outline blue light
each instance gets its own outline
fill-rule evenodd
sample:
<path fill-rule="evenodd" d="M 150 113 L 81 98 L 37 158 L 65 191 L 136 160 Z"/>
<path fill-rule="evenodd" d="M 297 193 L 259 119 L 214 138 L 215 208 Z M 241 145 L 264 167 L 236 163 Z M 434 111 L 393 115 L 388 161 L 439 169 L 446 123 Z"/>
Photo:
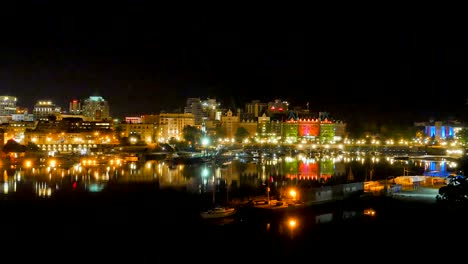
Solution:
<path fill-rule="evenodd" d="M 433 137 L 436 135 L 436 130 L 435 126 L 432 126 L 428 129 L 430 129 L 430 136 Z"/>

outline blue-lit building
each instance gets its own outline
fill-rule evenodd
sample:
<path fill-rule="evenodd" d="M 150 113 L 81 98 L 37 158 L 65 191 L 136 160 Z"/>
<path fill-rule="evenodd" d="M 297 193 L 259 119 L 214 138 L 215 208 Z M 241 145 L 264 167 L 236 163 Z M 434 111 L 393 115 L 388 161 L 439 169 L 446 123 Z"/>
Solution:
<path fill-rule="evenodd" d="M 431 121 L 429 122 L 415 123 L 415 127 L 420 127 L 424 134 L 424 135 L 435 139 L 436 140 L 444 140 L 454 138 L 457 132 L 463 128 L 463 123 L 456 121 Z"/>

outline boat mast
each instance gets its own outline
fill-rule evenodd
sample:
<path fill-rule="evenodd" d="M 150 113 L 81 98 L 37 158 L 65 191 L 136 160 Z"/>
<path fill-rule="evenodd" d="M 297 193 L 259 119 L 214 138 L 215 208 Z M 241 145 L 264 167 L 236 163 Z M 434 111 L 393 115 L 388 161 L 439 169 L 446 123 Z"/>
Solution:
<path fill-rule="evenodd" d="M 213 195 L 212 200 L 214 206 L 215 204 L 215 199 L 216 187 L 215 178 L 213 174 Z"/>

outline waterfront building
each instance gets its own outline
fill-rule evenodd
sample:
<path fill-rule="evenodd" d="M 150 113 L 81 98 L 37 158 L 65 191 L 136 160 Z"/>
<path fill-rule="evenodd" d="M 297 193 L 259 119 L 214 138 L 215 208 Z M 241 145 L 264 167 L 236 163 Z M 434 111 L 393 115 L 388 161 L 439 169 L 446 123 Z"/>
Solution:
<path fill-rule="evenodd" d="M 318 119 L 302 118 L 295 119 L 291 118 L 282 124 L 283 127 L 282 131 L 283 141 L 290 143 L 305 142 L 314 142 L 319 141 L 316 143 L 330 143 L 334 142 L 335 138 L 335 123 L 327 119 L 322 120 Z"/>
<path fill-rule="evenodd" d="M 1 124 L 1 128 L 3 135 L 3 137 L 5 141 L 1 143 L 6 143 L 7 140 L 13 139 L 17 142 L 21 144 L 24 144 L 25 140 L 24 142 L 25 132 L 28 130 L 34 129 L 37 125 L 38 121 L 13 121 L 13 120 L 7 123 Z"/>
<path fill-rule="evenodd" d="M 325 119 L 320 121 L 320 143 L 324 144 L 325 143 L 333 143 L 335 138 L 335 126 L 334 122 L 331 121 L 325 118 Z"/>
<path fill-rule="evenodd" d="M 142 141 L 148 144 L 154 143 L 156 131 L 157 131 L 155 125 L 150 123 L 132 122 L 123 122 L 119 124 L 121 133 L 121 137 L 127 137 L 132 140 L 129 142 L 133 142 Z"/>
<path fill-rule="evenodd" d="M 241 127 L 245 129 L 248 132 L 249 136 L 249 137 L 253 137 L 257 133 L 257 129 L 258 125 L 256 121 L 254 120 L 242 120 L 239 124 L 239 128 Z"/>
<path fill-rule="evenodd" d="M 258 117 L 257 126 L 256 137 L 259 138 L 267 138 L 271 136 L 271 130 L 270 117 L 266 116 L 266 115 L 264 112 L 263 115 Z"/>
<path fill-rule="evenodd" d="M 457 134 L 467 126 L 463 123 L 456 120 L 451 120 L 439 121 L 431 120 L 427 122 L 415 122 L 414 126 L 416 130 L 415 138 L 414 139 L 417 144 L 432 145 L 445 145 L 449 141 L 454 140 L 454 141 L 458 138 Z M 451 153 L 462 153 L 462 150 L 452 150 Z"/>
<path fill-rule="evenodd" d="M 221 126 L 225 133 L 225 137 L 229 139 L 233 139 L 235 135 L 236 131 L 239 126 L 240 119 L 239 112 L 237 115 L 233 115 L 233 112 L 229 109 L 224 116 L 221 117 Z"/>
<path fill-rule="evenodd" d="M 298 123 L 296 120 L 292 119 L 283 123 L 283 140 L 288 143 L 296 143 L 298 139 Z"/>
<path fill-rule="evenodd" d="M 346 129 L 347 125 L 345 122 L 341 121 L 336 121 L 335 124 L 335 137 L 334 141 L 337 142 L 341 141 L 342 140 L 347 137 L 347 131 Z"/>
<path fill-rule="evenodd" d="M 309 140 L 313 140 L 317 139 L 320 135 L 320 123 L 321 123 L 319 119 L 314 119 L 306 118 L 308 119 L 303 118 L 305 119 L 298 119 L 298 136 L 303 139 Z"/>
<path fill-rule="evenodd" d="M 159 117 L 159 122 L 157 130 L 157 136 L 159 142 L 167 142 L 172 139 L 181 140 L 183 139 L 183 130 L 185 126 L 195 126 L 195 119 L 193 113 L 161 113 Z"/>
<path fill-rule="evenodd" d="M 118 143 L 115 137 L 112 123 L 103 121 L 84 121 L 80 118 L 63 118 L 60 120 L 49 120 L 47 121 L 41 120 L 34 122 L 35 126 L 28 127 L 24 132 L 24 139 L 22 144 L 26 145 L 31 142 L 35 144 L 44 151 L 67 153 L 84 153 L 88 152 L 92 149 L 104 145 L 109 145 Z"/>

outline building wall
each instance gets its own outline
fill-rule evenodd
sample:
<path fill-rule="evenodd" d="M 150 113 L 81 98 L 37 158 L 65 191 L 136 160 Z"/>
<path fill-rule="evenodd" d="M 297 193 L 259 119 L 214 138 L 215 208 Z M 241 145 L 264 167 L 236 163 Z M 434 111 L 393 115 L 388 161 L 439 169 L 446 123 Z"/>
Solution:
<path fill-rule="evenodd" d="M 256 135 L 257 131 L 257 126 L 258 126 L 257 122 L 253 121 L 254 120 L 250 120 L 248 121 L 244 121 L 239 124 L 239 127 L 241 127 L 245 128 L 248 133 L 249 133 L 249 137 L 254 137 Z"/>
<path fill-rule="evenodd" d="M 318 137 L 320 134 L 320 121 L 318 120 L 309 119 L 305 119 L 303 120 L 298 120 L 298 136 L 301 137 Z"/>
<path fill-rule="evenodd" d="M 239 126 L 240 119 L 238 115 L 233 115 L 232 111 L 230 110 L 229 109 L 225 116 L 224 115 L 221 119 L 221 127 L 224 129 L 226 137 L 229 138 L 234 138 L 235 133 L 237 129 Z"/>
<path fill-rule="evenodd" d="M 186 126 L 195 126 L 194 115 L 190 113 L 186 113 L 182 114 L 178 113 L 162 113 L 160 115 L 157 135 L 158 141 L 163 142 L 168 142 L 172 138 L 180 140 L 183 138 L 183 128 Z"/>
<path fill-rule="evenodd" d="M 17 98 L 13 96 L 0 96 L 0 116 L 9 116 L 16 113 L 16 108 Z"/>
<path fill-rule="evenodd" d="M 90 97 L 84 101 L 83 106 L 83 115 L 91 120 L 105 120 L 110 118 L 110 112 L 108 102 L 103 98 L 99 96 L 92 96 Z"/>
<path fill-rule="evenodd" d="M 320 140 L 322 143 L 333 142 L 334 140 L 335 135 L 334 124 L 330 122 L 330 123 L 321 121 L 324 123 L 321 123 L 320 128 Z"/>
<path fill-rule="evenodd" d="M 151 124 L 135 123 L 121 123 L 120 126 L 122 128 L 123 136 L 125 137 L 129 137 L 133 135 L 137 135 L 140 139 L 141 140 L 149 144 L 149 143 L 153 143 L 155 139 L 156 130 L 155 125 Z"/>

